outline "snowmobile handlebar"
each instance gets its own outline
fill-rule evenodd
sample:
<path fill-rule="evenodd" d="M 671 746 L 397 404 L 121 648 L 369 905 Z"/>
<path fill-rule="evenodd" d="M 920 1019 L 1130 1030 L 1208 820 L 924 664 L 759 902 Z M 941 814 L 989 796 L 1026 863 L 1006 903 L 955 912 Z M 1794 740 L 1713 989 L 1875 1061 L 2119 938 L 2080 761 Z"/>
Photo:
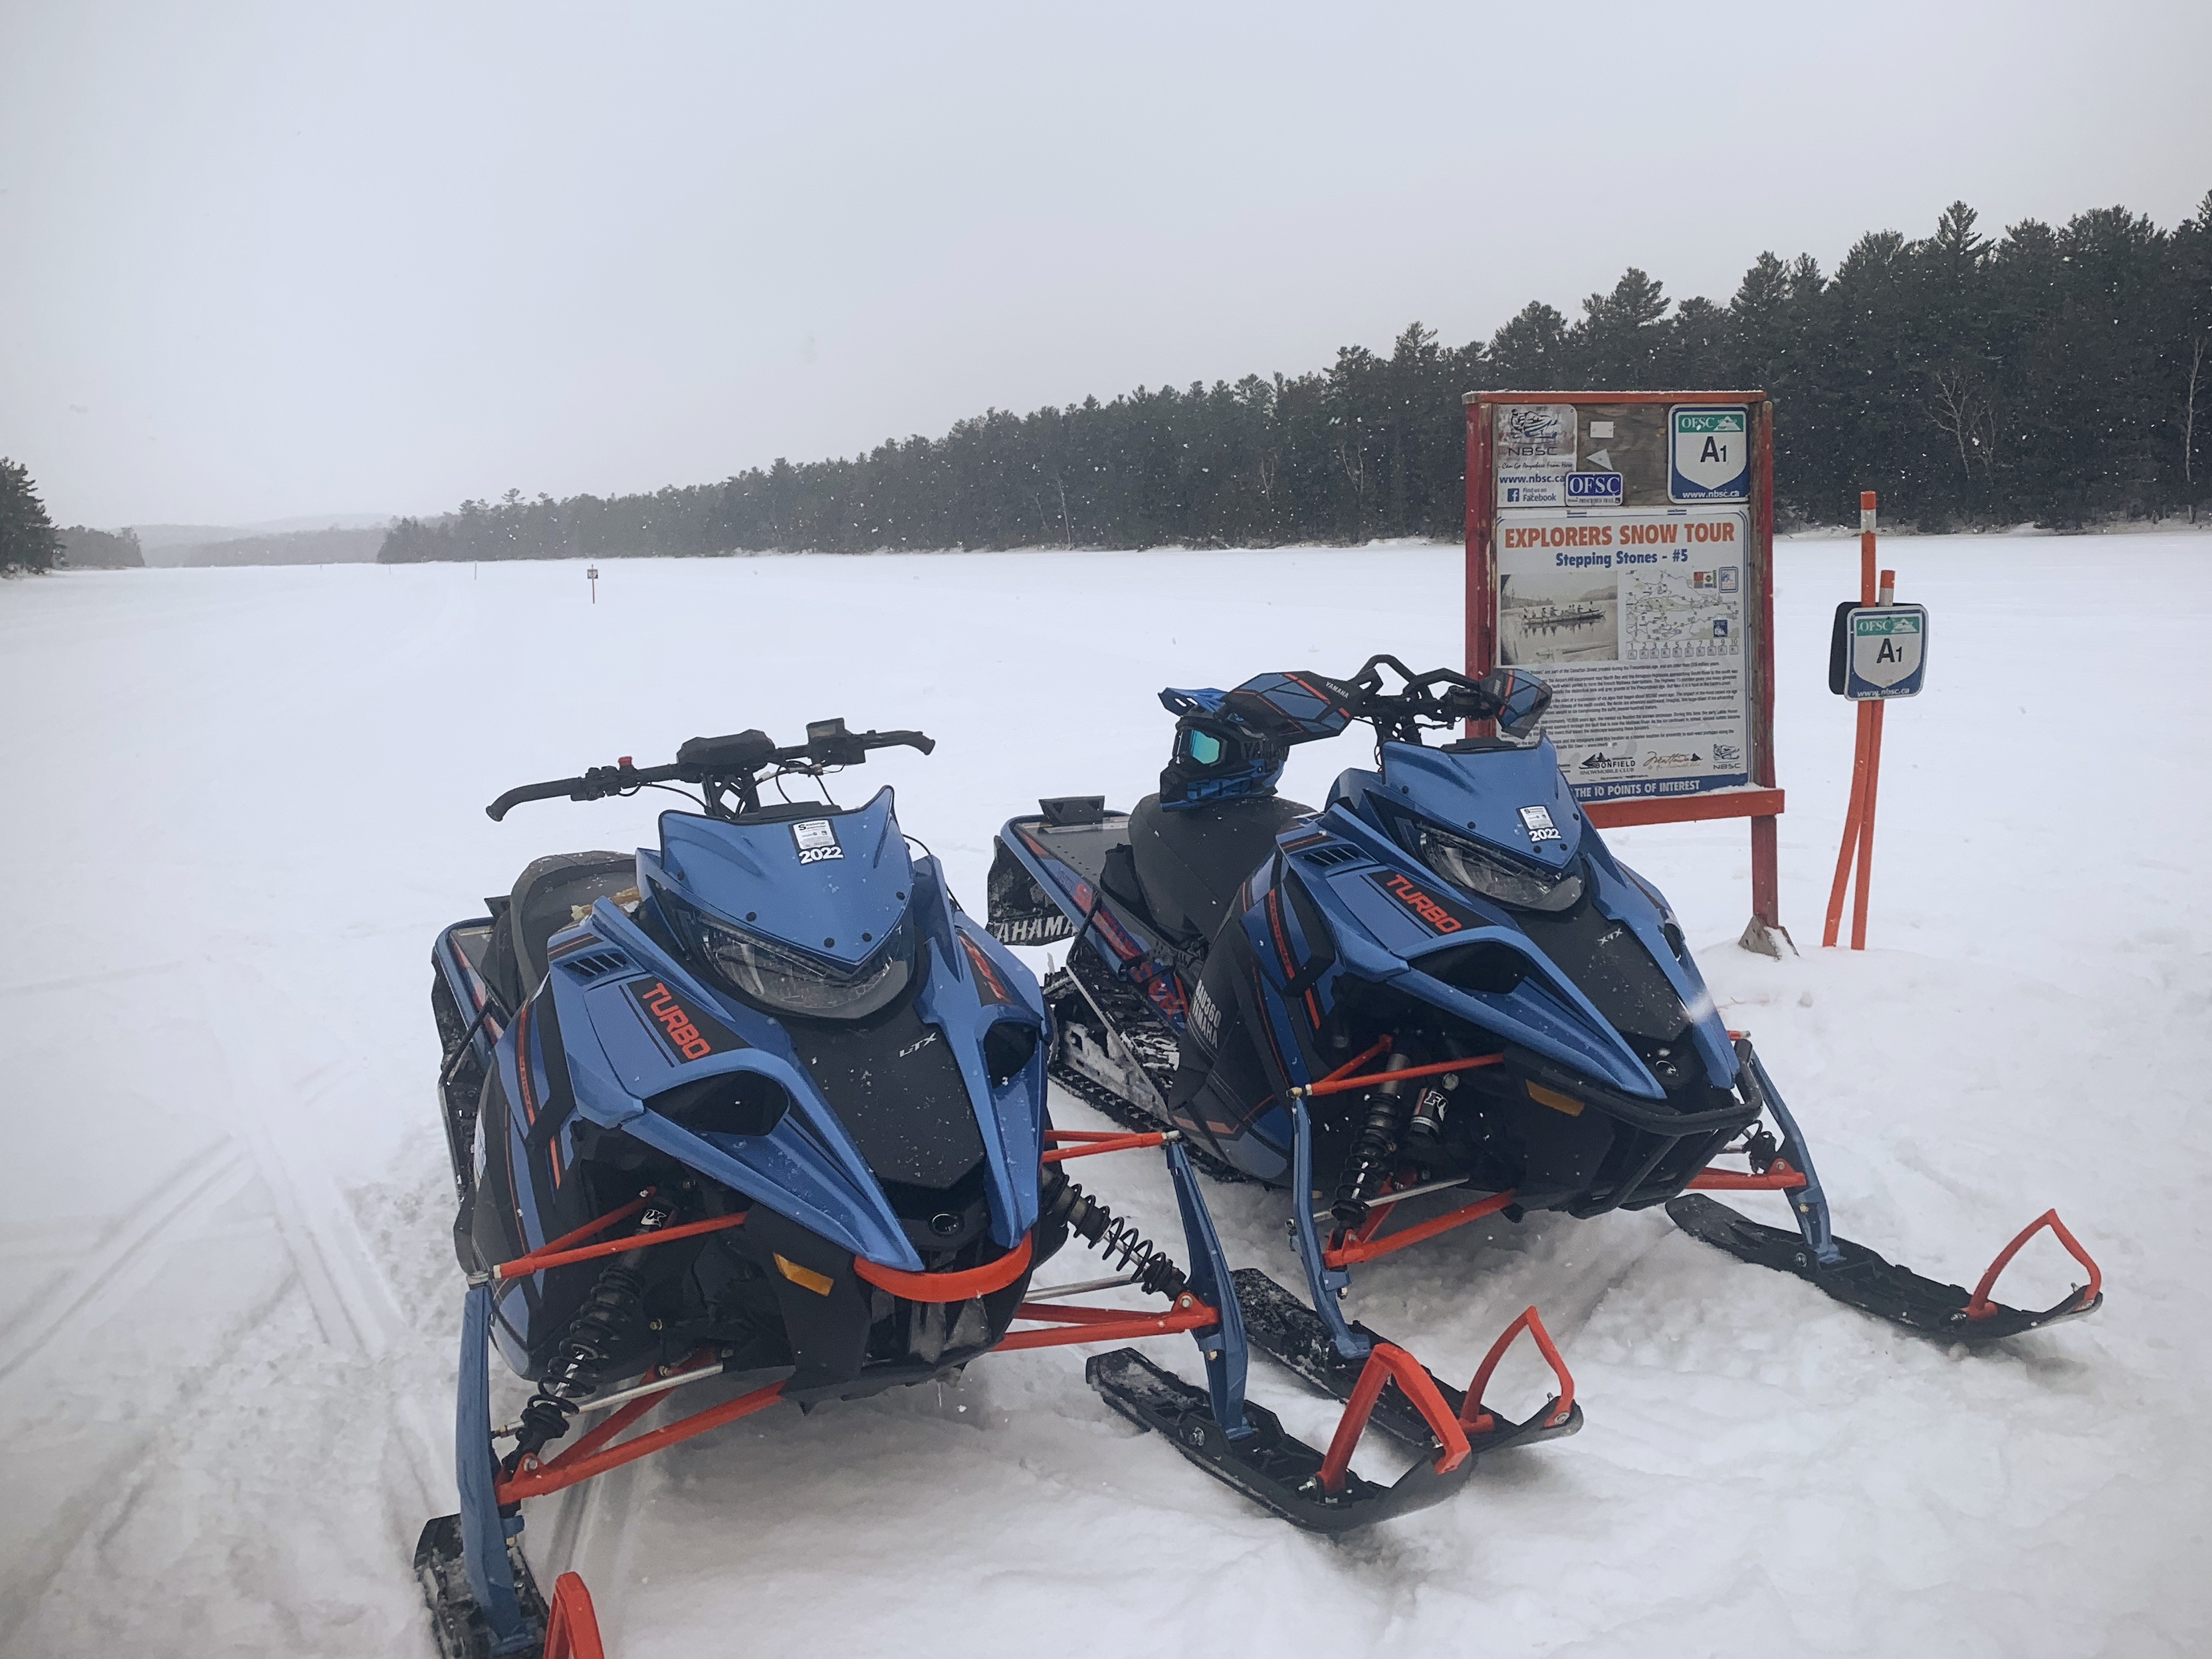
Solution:
<path fill-rule="evenodd" d="M 1370 658 L 1358 672 L 1345 683 L 1351 692 L 1345 703 L 1351 716 L 1371 723 L 1383 740 L 1419 743 L 1419 727 L 1449 726 L 1466 720 L 1495 720 L 1510 735 L 1522 736 L 1533 730 L 1552 701 L 1549 686 L 1534 676 L 1510 668 L 1496 668 L 1478 681 L 1452 669 L 1438 668 L 1418 675 L 1395 656 L 1379 653 Z M 1384 692 L 1380 669 L 1387 665 L 1404 682 L 1396 692 Z"/>
<path fill-rule="evenodd" d="M 528 801 L 558 799 L 586 801 L 631 793 L 647 786 L 685 782 L 709 790 L 709 812 L 723 790 L 737 793 L 742 811 L 757 807 L 757 775 L 766 769 L 817 773 L 828 768 L 862 763 L 870 750 L 896 746 L 913 747 L 926 755 L 934 750 L 934 740 L 919 731 L 849 732 L 842 719 L 809 722 L 805 742 L 779 748 L 758 728 L 720 737 L 689 738 L 679 749 L 675 763 L 638 769 L 626 757 L 615 765 L 590 768 L 580 776 L 520 786 L 503 793 L 484 810 L 494 822 L 500 822 L 514 806 Z"/>

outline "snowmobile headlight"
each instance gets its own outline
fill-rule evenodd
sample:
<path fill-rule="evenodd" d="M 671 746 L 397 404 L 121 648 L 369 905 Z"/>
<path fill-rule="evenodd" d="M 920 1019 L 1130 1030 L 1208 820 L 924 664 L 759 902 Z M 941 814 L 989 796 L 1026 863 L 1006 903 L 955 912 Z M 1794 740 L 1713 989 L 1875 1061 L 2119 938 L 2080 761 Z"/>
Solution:
<path fill-rule="evenodd" d="M 1571 908 L 1582 896 L 1585 883 L 1577 872 L 1545 872 L 1492 851 L 1471 841 L 1425 823 L 1419 827 L 1417 850 L 1419 857 L 1435 873 L 1468 890 L 1511 906 L 1543 912 L 1557 912 Z"/>
<path fill-rule="evenodd" d="M 678 922 L 693 956 L 720 982 L 748 1000 L 775 1012 L 817 1018 L 860 1019 L 881 1010 L 903 992 L 912 977 L 913 938 L 909 920 L 903 919 L 878 949 L 856 967 L 849 969 L 728 924 L 664 895 L 664 903 Z"/>

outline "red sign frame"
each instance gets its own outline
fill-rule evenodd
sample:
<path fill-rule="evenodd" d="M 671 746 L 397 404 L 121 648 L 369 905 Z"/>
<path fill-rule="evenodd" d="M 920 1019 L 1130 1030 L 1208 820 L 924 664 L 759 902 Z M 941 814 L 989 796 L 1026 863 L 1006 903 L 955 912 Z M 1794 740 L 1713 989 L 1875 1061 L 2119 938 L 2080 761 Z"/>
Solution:
<path fill-rule="evenodd" d="M 1749 762 L 1752 785 L 1692 794 L 1588 803 L 1583 810 L 1599 829 L 1744 817 L 1750 819 L 1753 915 L 1741 942 L 1747 947 L 1778 956 L 1771 932 L 1779 931 L 1777 817 L 1784 809 L 1784 792 L 1776 784 L 1773 725 L 1772 402 L 1763 391 L 1570 392 L 1510 390 L 1465 393 L 1468 434 L 1466 488 L 1466 672 L 1478 678 L 1494 666 L 1498 618 L 1496 549 L 1497 507 L 1492 411 L 1498 404 L 1745 404 L 1751 411 L 1752 463 L 1747 617 L 1757 632 L 1750 650 Z"/>

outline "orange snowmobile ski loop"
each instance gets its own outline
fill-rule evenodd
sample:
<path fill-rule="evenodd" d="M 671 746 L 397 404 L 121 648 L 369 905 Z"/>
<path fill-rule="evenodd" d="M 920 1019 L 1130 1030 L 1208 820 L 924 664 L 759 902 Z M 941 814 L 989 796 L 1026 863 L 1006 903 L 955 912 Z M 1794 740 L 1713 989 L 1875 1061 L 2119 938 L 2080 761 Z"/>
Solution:
<path fill-rule="evenodd" d="M 2095 1261 L 2066 1227 L 2054 1208 L 2047 1210 L 2027 1226 L 2001 1251 L 1980 1279 L 1965 1310 L 1968 1320 L 1982 1320 L 1994 1316 L 2004 1306 L 1991 1300 L 1989 1292 L 2005 1267 L 2034 1234 L 2047 1225 L 2063 1246 L 2090 1274 L 2089 1283 L 2075 1291 L 2059 1306 L 2087 1308 L 2101 1296 L 2101 1271 Z"/>

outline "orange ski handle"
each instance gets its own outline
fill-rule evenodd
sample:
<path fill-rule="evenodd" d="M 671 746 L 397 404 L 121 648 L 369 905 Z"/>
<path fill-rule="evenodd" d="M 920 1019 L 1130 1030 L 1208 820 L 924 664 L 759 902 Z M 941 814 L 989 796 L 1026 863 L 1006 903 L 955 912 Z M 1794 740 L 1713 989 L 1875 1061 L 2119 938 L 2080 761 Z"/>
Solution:
<path fill-rule="evenodd" d="M 592 1598 L 583 1579 L 573 1571 L 561 1574 L 556 1582 L 549 1610 L 544 1659 L 605 1659 L 605 1652 Z"/>
<path fill-rule="evenodd" d="M 1533 1304 L 1506 1328 L 1486 1355 L 1468 1389 L 1460 1419 L 1467 1430 L 1476 1434 L 1487 1433 L 1496 1426 L 1495 1416 L 1481 1403 L 1485 1389 L 1499 1361 L 1517 1334 L 1526 1329 L 1558 1379 L 1561 1392 L 1544 1412 L 1547 1428 L 1565 1421 L 1572 1412 L 1575 1396 L 1574 1379 Z"/>
<path fill-rule="evenodd" d="M 2065 1249 L 2089 1274 L 2088 1283 L 2058 1305 L 2087 1308 L 2101 1296 L 2101 1269 L 2058 1217 L 2055 1208 L 2045 1212 L 2021 1232 L 1999 1253 L 1978 1283 L 1965 1311 L 1968 1320 L 1982 1320 L 1994 1316 L 2003 1307 L 1991 1299 L 1989 1294 L 2001 1273 L 2022 1248 L 2039 1230 L 2048 1227 Z"/>
<path fill-rule="evenodd" d="M 1433 1468 L 1439 1474 L 1449 1473 L 1465 1461 L 1470 1450 L 1466 1433 L 1452 1414 L 1425 1368 L 1407 1352 L 1385 1341 L 1375 1343 L 1343 1413 L 1317 1477 L 1323 1489 L 1334 1495 L 1343 1492 L 1352 1453 L 1385 1385 L 1394 1381 L 1413 1405 L 1442 1445 Z"/>

